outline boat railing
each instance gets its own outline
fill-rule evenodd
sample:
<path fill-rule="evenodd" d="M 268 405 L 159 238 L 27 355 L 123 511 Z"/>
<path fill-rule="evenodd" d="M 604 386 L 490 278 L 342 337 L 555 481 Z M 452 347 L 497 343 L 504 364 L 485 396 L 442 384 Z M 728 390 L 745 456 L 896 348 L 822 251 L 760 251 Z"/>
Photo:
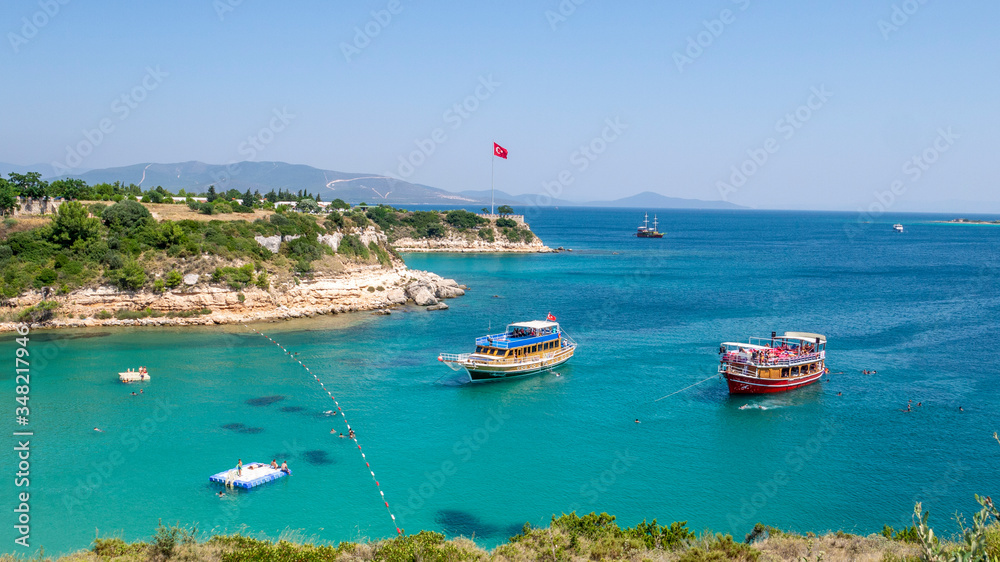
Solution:
<path fill-rule="evenodd" d="M 723 355 L 723 361 L 732 363 L 751 364 L 761 366 L 790 366 L 822 360 L 825 356 L 825 351 L 811 353 L 783 358 L 770 358 L 758 356 L 757 360 L 752 360 L 752 355 L 748 353 L 728 352 Z"/>
<path fill-rule="evenodd" d="M 496 348 L 501 349 L 507 349 L 511 347 L 517 347 L 550 341 L 558 337 L 559 333 L 553 333 L 531 336 L 513 338 L 507 333 L 501 334 L 489 335 L 476 338 L 476 345 Z"/>
<path fill-rule="evenodd" d="M 571 352 L 575 345 L 571 345 L 558 349 L 540 356 L 536 355 L 524 357 L 498 358 L 486 358 L 472 357 L 473 354 L 447 354 L 443 353 L 439 354 L 439 360 L 448 363 L 470 363 L 476 365 L 494 365 L 498 366 L 521 365 L 529 365 L 549 361 L 563 356 Z"/>

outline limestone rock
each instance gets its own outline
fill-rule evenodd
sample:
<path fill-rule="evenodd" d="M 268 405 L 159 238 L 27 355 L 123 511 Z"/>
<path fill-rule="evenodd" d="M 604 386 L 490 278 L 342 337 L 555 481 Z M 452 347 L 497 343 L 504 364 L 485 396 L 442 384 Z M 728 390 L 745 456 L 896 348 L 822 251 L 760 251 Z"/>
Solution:
<path fill-rule="evenodd" d="M 407 294 L 418 306 L 425 306 L 437 304 L 438 300 L 427 286 L 419 284 L 412 284 L 407 289 Z"/>
<path fill-rule="evenodd" d="M 199 279 L 199 275 L 194 273 L 183 275 L 183 282 L 187 285 L 191 286 L 197 284 Z"/>
<path fill-rule="evenodd" d="M 449 307 L 446 303 L 442 302 L 437 303 L 439 304 L 432 305 L 427 307 L 426 310 L 430 311 L 433 310 L 447 310 Z"/>

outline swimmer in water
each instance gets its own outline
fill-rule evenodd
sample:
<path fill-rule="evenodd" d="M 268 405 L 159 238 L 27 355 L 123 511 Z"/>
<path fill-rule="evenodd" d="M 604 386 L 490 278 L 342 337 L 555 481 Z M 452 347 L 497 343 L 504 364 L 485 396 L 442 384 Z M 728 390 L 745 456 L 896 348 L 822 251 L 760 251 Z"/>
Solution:
<path fill-rule="evenodd" d="M 964 412 L 964 410 L 962 406 L 960 406 L 959 409 L 960 412 Z"/>
<path fill-rule="evenodd" d="M 641 423 L 639 419 L 637 417 L 634 421 L 634 423 Z"/>
<path fill-rule="evenodd" d="M 97 427 L 96 427 L 92 429 L 95 431 L 98 432 L 105 432 Z"/>
<path fill-rule="evenodd" d="M 837 396 L 842 396 L 842 392 L 838 392 Z"/>
<path fill-rule="evenodd" d="M 339 436 L 341 439 L 345 438 L 345 437 L 342 432 L 341 434 L 340 432 Z"/>
<path fill-rule="evenodd" d="M 225 496 L 225 492 L 221 491 L 218 491 L 216 495 L 221 498 Z"/>
<path fill-rule="evenodd" d="M 133 391 L 132 393 L 131 391 L 131 395 L 133 396 L 137 396 L 137 393 Z"/>

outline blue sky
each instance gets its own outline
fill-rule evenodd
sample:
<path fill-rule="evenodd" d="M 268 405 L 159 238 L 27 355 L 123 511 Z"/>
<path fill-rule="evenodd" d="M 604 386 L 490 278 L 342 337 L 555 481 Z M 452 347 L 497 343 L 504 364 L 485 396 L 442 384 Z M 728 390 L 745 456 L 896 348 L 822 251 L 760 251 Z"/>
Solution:
<path fill-rule="evenodd" d="M 507 147 L 511 158 L 496 164 L 496 187 L 515 194 L 552 192 L 576 200 L 611 199 L 647 190 L 679 197 L 728 200 L 753 207 L 857 210 L 891 198 L 889 210 L 954 207 L 971 211 L 1000 205 L 996 181 L 1000 167 L 1000 104 L 996 103 L 1000 74 L 1000 5 L 994 2 L 848 0 L 834 3 L 743 0 L 672 3 L 548 0 L 540 2 L 442 3 L 391 1 L 265 3 L 259 0 L 179 0 L 172 2 L 83 2 L 79 0 L 8 0 L 4 6 L 0 59 L 7 81 L 0 93 L 0 161 L 22 164 L 58 162 L 96 168 L 143 162 L 277 160 L 342 171 L 387 174 L 449 190 L 489 189 L 492 141 Z"/>

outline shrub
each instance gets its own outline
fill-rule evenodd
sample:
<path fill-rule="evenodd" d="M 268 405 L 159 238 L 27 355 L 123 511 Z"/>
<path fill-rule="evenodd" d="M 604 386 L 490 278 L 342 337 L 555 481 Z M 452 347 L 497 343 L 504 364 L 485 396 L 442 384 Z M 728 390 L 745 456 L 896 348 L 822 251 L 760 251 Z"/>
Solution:
<path fill-rule="evenodd" d="M 263 290 L 269 290 L 270 286 L 269 278 L 266 271 L 261 271 L 257 276 L 255 283 L 256 286 Z"/>
<path fill-rule="evenodd" d="M 35 276 L 34 285 L 36 288 L 40 288 L 52 285 L 57 279 L 57 273 L 52 269 L 44 268 Z"/>
<path fill-rule="evenodd" d="M 518 242 L 521 240 L 521 236 L 518 230 L 511 228 L 505 228 L 503 231 L 507 239 L 511 242 Z"/>
<path fill-rule="evenodd" d="M 157 279 L 154 281 L 153 288 L 154 292 L 160 293 L 164 291 L 165 287 L 164 281 L 161 279 Z"/>
<path fill-rule="evenodd" d="M 183 282 L 183 277 L 181 273 L 175 270 L 172 270 L 166 274 L 165 279 L 165 285 L 172 289 L 177 287 Z"/>
<path fill-rule="evenodd" d="M 95 318 L 99 319 L 104 320 L 112 318 L 113 315 L 112 315 L 109 311 L 101 309 L 95 316 Z"/>
<path fill-rule="evenodd" d="M 43 301 L 27 308 L 20 312 L 17 316 L 17 322 L 34 323 L 38 323 L 47 321 L 54 317 L 54 310 L 60 305 L 55 301 Z"/>
<path fill-rule="evenodd" d="M 321 258 L 324 252 L 323 247 L 316 239 L 311 239 L 305 236 L 282 243 L 282 248 L 289 257 L 297 261 L 303 260 L 309 262 L 316 260 Z"/>
<path fill-rule="evenodd" d="M 498 218 L 495 222 L 496 226 L 500 228 L 517 228 L 517 222 L 512 219 L 506 218 Z"/>
<path fill-rule="evenodd" d="M 384 266 L 391 266 L 391 258 L 388 252 L 373 241 L 369 243 L 368 247 L 371 252 L 375 254 L 380 264 Z"/>
<path fill-rule="evenodd" d="M 134 261 L 130 261 L 119 269 L 109 271 L 105 273 L 114 285 L 115 284 L 119 289 L 127 291 L 136 291 L 142 288 L 146 281 L 146 275 L 144 270 L 138 262 Z"/>
<path fill-rule="evenodd" d="M 233 212 L 233 207 L 228 203 L 220 200 L 216 200 L 217 202 L 213 204 L 214 209 L 213 214 L 229 214 Z"/>
<path fill-rule="evenodd" d="M 239 292 L 237 295 L 238 300 L 240 303 L 244 303 L 246 298 L 243 292 Z"/>
<path fill-rule="evenodd" d="M 524 229 L 520 231 L 522 236 L 523 241 L 526 243 L 531 243 L 534 238 L 533 234 L 530 230 Z"/>
<path fill-rule="evenodd" d="M 474 228 L 481 225 L 489 222 L 489 221 L 473 213 L 463 210 L 451 210 L 446 213 L 445 218 L 445 222 L 455 228 L 464 229 Z"/>
<path fill-rule="evenodd" d="M 350 257 L 359 258 L 366 260 L 370 257 L 369 251 L 360 240 L 360 238 L 354 235 L 345 235 L 338 246 L 337 253 L 343 255 Z"/>
<path fill-rule="evenodd" d="M 101 218 L 102 222 L 113 230 L 135 230 L 145 226 L 148 222 L 152 220 L 152 215 L 142 204 L 135 201 L 125 200 L 116 203 L 107 208 L 102 211 Z"/>
<path fill-rule="evenodd" d="M 494 230 L 489 227 L 484 227 L 478 231 L 478 237 L 491 243 L 495 241 L 495 237 Z"/>

